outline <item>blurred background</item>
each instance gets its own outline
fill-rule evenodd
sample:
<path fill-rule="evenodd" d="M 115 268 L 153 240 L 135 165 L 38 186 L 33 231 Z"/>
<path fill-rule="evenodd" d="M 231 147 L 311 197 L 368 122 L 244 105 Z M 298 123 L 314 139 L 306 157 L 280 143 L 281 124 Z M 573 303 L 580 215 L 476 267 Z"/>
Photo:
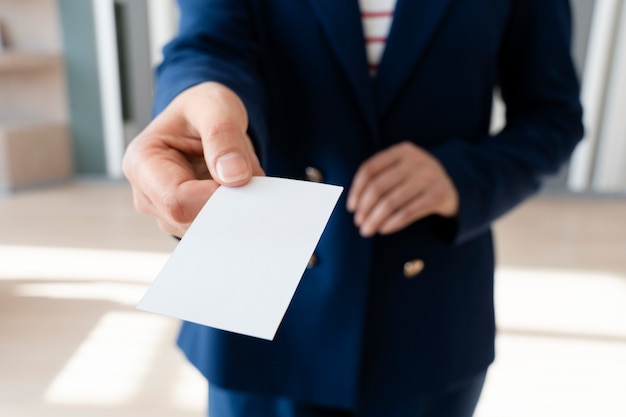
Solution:
<path fill-rule="evenodd" d="M 161 48 L 177 31 L 177 10 L 174 0 L 0 0 L 0 416 L 134 416 L 202 416 L 206 405 L 206 384 L 173 345 L 179 324 L 174 320 L 141 312 L 134 308 L 176 244 L 158 230 L 153 221 L 134 212 L 130 190 L 121 173 L 121 160 L 126 145 L 150 120 L 154 66 L 161 60 Z M 477 417 L 515 416 L 626 417 L 626 7 L 623 0 L 572 0 L 575 32 L 573 51 L 582 81 L 586 136 L 565 168 L 547 183 L 542 192 L 495 224 L 499 266 L 496 281 L 496 303 L 498 320 L 497 359 L 490 372 Z M 493 130 L 502 126 L 503 106 L 496 100 Z"/>

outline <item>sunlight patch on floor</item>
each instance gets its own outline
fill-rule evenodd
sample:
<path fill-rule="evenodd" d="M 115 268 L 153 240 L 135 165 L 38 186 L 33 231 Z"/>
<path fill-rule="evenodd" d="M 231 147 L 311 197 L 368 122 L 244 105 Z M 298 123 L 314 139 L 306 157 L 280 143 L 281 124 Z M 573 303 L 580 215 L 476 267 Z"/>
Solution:
<path fill-rule="evenodd" d="M 50 404 L 114 406 L 130 402 L 140 389 L 151 368 L 159 365 L 153 361 L 156 348 L 170 340 L 163 340 L 163 335 L 168 334 L 165 330 L 171 325 L 170 321 L 161 317 L 135 312 L 123 312 L 113 311 L 106 314 L 94 327 L 50 385 L 44 395 L 44 401 Z"/>
<path fill-rule="evenodd" d="M 177 351 L 174 343 L 179 321 L 171 318 L 138 311 L 135 307 L 168 258 L 169 253 L 10 245 L 0 245 L 0 282 L 6 283 L 7 294 L 19 303 L 20 299 L 50 299 L 60 301 L 89 301 L 110 303 L 103 315 L 94 322 L 90 329 L 55 373 L 41 394 L 41 405 L 32 402 L 32 407 L 48 407 L 52 410 L 79 410 L 84 409 L 121 410 L 141 403 L 146 411 L 154 408 L 154 415 L 165 415 L 168 410 L 201 414 L 206 406 L 206 383 L 200 374 L 187 363 Z M 72 315 L 71 304 L 67 304 L 68 308 L 62 316 L 43 314 L 32 330 L 59 327 L 59 321 Z"/>
<path fill-rule="evenodd" d="M 132 306 L 136 305 L 148 288 L 148 285 L 129 283 L 99 282 L 75 283 L 30 283 L 17 285 L 14 291 L 14 295 L 20 297 L 32 297 L 61 299 L 84 300 L 102 300 Z"/>
<path fill-rule="evenodd" d="M 502 332 L 497 339 L 497 357 L 489 372 L 485 388 L 475 417 L 592 417 L 622 417 L 626 415 L 626 344 L 595 340 L 575 340 L 545 336 L 513 335 Z"/>
<path fill-rule="evenodd" d="M 560 334 L 580 335 L 586 337 L 599 337 L 622 338 L 626 341 L 626 276 L 601 271 L 585 270 L 551 269 L 517 268 L 503 267 L 497 270 L 496 279 L 496 312 L 499 323 L 508 328 L 545 331 Z"/>
<path fill-rule="evenodd" d="M 502 267 L 498 269 L 496 279 L 496 311 L 499 332 L 496 342 L 496 360 L 490 369 L 484 391 L 476 413 L 476 417 L 587 417 L 592 416 L 621 417 L 626 415 L 626 305 L 626 277 L 618 274 L 590 270 L 546 269 Z"/>

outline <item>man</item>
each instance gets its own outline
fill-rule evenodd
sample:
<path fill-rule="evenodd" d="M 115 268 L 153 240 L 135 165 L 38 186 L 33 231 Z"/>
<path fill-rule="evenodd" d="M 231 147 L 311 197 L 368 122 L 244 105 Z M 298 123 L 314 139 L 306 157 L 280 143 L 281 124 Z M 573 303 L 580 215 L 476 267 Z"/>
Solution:
<path fill-rule="evenodd" d="M 544 177 L 557 171 L 582 135 L 578 84 L 570 53 L 570 12 L 567 0 L 398 0 L 391 8 L 391 27 L 379 62 L 366 52 L 367 25 L 361 20 L 372 16 L 363 2 L 328 0 L 180 0 L 180 34 L 166 47 L 157 78 L 156 119 L 129 146 L 124 163 L 125 173 L 133 186 L 136 208 L 156 218 L 164 232 L 180 237 L 217 186 L 242 186 L 254 175 L 271 175 L 343 185 L 347 189 L 329 223 L 273 342 L 267 342 L 185 322 L 178 342 L 191 361 L 209 379 L 209 406 L 212 416 L 472 416 L 494 349 L 493 275 L 494 259 L 490 223 L 534 193 Z M 507 126 L 495 136 L 489 133 L 493 89 L 499 88 L 507 107 Z"/>

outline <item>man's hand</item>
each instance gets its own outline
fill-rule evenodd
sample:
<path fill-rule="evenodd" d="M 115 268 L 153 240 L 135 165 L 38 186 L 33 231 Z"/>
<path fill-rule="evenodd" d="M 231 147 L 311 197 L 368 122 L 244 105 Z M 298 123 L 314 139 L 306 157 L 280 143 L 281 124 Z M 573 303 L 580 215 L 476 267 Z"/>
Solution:
<path fill-rule="evenodd" d="M 362 164 L 355 176 L 348 196 L 347 205 L 348 210 L 354 213 L 354 220 L 362 236 L 370 237 L 377 233 L 384 234 L 393 233 L 426 216 L 436 214 L 446 217 L 455 217 L 458 211 L 459 199 L 455 186 L 438 160 L 421 148 L 410 142 L 403 142 L 378 153 Z"/>
<path fill-rule="evenodd" d="M 135 206 L 138 211 L 156 218 L 161 230 L 176 236 L 182 236 L 210 196 L 220 185 L 239 186 L 248 182 L 253 175 L 264 175 L 249 138 L 246 133 L 248 126 L 247 113 L 243 104 L 234 92 L 218 83 L 202 83 L 183 92 L 142 132 L 131 142 L 126 151 L 123 163 L 123 172 L 132 185 Z"/>

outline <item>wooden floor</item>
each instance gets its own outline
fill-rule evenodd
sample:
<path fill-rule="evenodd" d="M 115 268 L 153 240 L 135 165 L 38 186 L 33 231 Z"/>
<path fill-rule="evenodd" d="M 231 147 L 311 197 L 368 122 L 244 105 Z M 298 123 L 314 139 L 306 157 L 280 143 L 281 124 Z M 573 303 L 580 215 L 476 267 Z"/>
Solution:
<path fill-rule="evenodd" d="M 159 232 L 151 220 L 133 212 L 129 187 L 123 182 L 79 183 L 0 198 L 0 417 L 188 417 L 204 415 L 206 404 L 206 384 L 173 346 L 178 324 L 175 320 L 137 311 L 134 307 L 176 243 Z M 497 360 L 490 371 L 476 417 L 626 417 L 626 200 L 558 198 L 534 198 L 496 224 L 499 267 L 495 286 L 498 321 Z"/>

